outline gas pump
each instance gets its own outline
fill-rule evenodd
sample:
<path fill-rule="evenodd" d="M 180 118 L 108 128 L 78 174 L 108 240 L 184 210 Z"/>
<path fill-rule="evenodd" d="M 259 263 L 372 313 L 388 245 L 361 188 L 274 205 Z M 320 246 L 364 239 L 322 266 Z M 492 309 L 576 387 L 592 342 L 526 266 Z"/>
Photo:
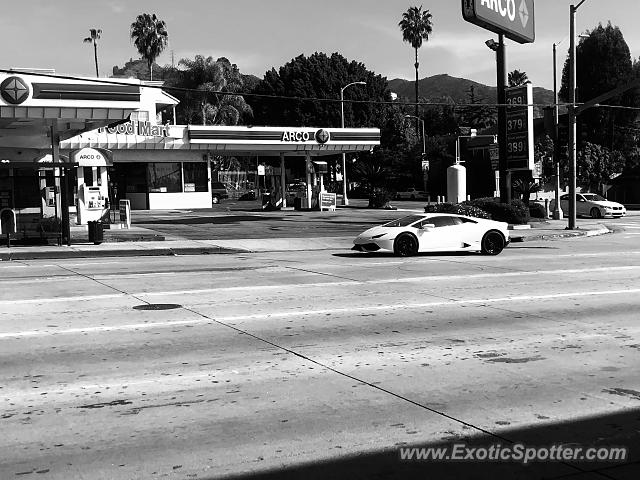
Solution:
<path fill-rule="evenodd" d="M 78 168 L 77 181 L 78 192 L 76 210 L 77 208 L 77 224 L 86 224 L 90 221 L 98 221 L 103 219 L 108 212 L 108 198 L 107 167 L 91 167 L 93 179 L 85 179 L 83 168 Z"/>

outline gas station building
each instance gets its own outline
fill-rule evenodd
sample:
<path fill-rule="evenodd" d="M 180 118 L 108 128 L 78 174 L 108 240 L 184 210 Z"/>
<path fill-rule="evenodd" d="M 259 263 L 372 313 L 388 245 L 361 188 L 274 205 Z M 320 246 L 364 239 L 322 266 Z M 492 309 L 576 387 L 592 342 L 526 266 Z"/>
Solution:
<path fill-rule="evenodd" d="M 276 127 L 172 125 L 162 122 L 162 112 L 176 107 L 178 100 L 162 89 L 162 82 L 147 82 L 131 79 L 68 78 L 41 71 L 0 71 L 0 208 L 3 232 L 13 227 L 17 238 L 61 232 L 62 238 L 69 222 L 80 224 L 108 217 L 109 207 L 124 199 L 129 200 L 132 209 L 210 208 L 212 204 L 212 161 L 217 156 L 234 156 L 279 157 L 280 166 L 274 194 L 286 203 L 287 162 L 303 162 L 306 175 L 306 191 L 303 196 L 304 207 L 311 208 L 322 183 L 323 173 L 321 157 L 349 152 L 367 151 L 380 144 L 380 131 L 374 128 L 354 129 L 311 127 Z"/>

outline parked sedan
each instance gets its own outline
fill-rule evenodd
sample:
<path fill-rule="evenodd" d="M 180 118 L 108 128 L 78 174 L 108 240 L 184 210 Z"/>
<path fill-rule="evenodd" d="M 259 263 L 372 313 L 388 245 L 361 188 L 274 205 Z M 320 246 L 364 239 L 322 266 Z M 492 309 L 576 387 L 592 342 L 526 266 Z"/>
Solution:
<path fill-rule="evenodd" d="M 509 232 L 507 223 L 453 214 L 442 214 L 432 213 L 406 216 L 383 225 L 374 227 L 365 231 L 355 239 L 353 249 L 363 252 L 392 252 L 399 256 L 411 256 L 420 252 L 465 251 L 481 252 L 487 255 L 498 255 L 509 242 Z"/>
<path fill-rule="evenodd" d="M 396 192 L 396 199 L 400 200 L 401 199 L 408 199 L 413 200 L 420 199 L 424 199 L 428 196 L 426 192 L 420 191 L 414 188 L 410 188 L 404 191 L 400 191 Z"/>
<path fill-rule="evenodd" d="M 621 217 L 626 215 L 626 208 L 620 203 L 609 201 L 598 194 L 590 193 L 576 193 L 576 215 L 581 216 L 589 216 L 595 219 L 602 218 L 606 216 Z M 569 212 L 569 194 L 560 197 L 560 205 L 565 215 Z M 553 211 L 555 207 L 555 202 L 551 201 L 551 210 Z"/>

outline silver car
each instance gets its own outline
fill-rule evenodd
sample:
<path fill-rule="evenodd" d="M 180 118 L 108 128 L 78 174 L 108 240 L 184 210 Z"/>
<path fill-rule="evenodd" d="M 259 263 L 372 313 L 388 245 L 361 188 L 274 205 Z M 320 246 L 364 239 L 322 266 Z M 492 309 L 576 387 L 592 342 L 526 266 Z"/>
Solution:
<path fill-rule="evenodd" d="M 600 195 L 593 193 L 576 193 L 576 216 L 589 216 L 595 219 L 606 217 L 621 217 L 626 215 L 626 208 L 620 203 L 609 201 Z M 567 194 L 560 197 L 560 206 L 566 216 L 569 210 L 569 199 L 570 195 Z M 553 200 L 551 203 L 551 210 L 555 209 L 555 204 Z"/>

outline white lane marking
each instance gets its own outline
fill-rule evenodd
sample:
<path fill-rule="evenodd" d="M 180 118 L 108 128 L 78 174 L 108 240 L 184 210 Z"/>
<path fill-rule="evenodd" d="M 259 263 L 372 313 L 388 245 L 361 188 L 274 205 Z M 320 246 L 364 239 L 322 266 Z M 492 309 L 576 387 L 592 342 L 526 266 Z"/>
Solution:
<path fill-rule="evenodd" d="M 83 296 L 73 296 L 42 298 L 35 298 L 16 300 L 4 300 L 0 301 L 0 305 L 34 304 L 46 303 L 69 302 L 89 300 L 95 300 L 126 297 L 131 295 L 118 293 L 116 294 L 85 295 Z"/>
<path fill-rule="evenodd" d="M 40 337 L 57 335 L 141 330 L 147 330 L 157 328 L 171 328 L 176 326 L 212 324 L 216 321 L 226 323 L 241 321 L 296 317 L 317 315 L 340 314 L 352 314 L 358 312 L 392 311 L 412 309 L 423 309 L 443 306 L 482 305 L 498 303 L 521 302 L 567 298 L 577 298 L 593 296 L 618 295 L 626 295 L 640 293 L 640 289 L 625 289 L 619 290 L 558 293 L 557 294 L 514 296 L 461 300 L 448 300 L 432 302 L 378 305 L 355 307 L 320 309 L 314 309 L 299 311 L 289 311 L 207 318 L 200 318 L 188 320 L 143 323 L 107 326 L 100 326 L 54 330 L 35 330 L 0 333 L 0 339 L 14 338 Z"/>
<path fill-rule="evenodd" d="M 621 271 L 640 270 L 640 265 L 629 266 L 573 269 L 525 271 L 517 272 L 500 272 L 460 275 L 437 275 L 357 281 L 345 281 L 310 283 L 301 283 L 285 285 L 254 285 L 216 288 L 210 289 L 197 289 L 166 292 L 148 292 L 132 294 L 136 296 L 153 296 L 199 294 L 234 291 L 245 291 L 265 289 L 301 288 L 335 286 L 364 285 L 370 285 L 394 283 L 406 283 L 434 281 L 465 280 L 483 279 L 497 277 L 501 278 L 508 277 L 515 277 L 535 275 L 555 275 L 585 273 Z"/>
<path fill-rule="evenodd" d="M 503 272 L 460 275 L 437 275 L 369 280 L 360 281 L 354 280 L 327 282 L 263 285 L 247 285 L 228 287 L 218 287 L 203 289 L 196 289 L 148 292 L 132 292 L 125 294 L 110 294 L 67 297 L 37 298 L 10 300 L 0 300 L 0 305 L 37 304 L 67 302 L 126 297 L 124 296 L 141 297 L 178 296 L 238 291 L 245 292 L 260 290 L 278 290 L 298 288 L 308 289 L 309 288 L 366 285 L 380 285 L 392 283 L 417 283 L 439 281 L 484 279 L 493 278 L 518 277 L 536 275 L 555 275 L 604 272 L 610 273 L 617 271 L 622 272 L 627 271 L 640 270 L 640 265 L 592 268 Z"/>

